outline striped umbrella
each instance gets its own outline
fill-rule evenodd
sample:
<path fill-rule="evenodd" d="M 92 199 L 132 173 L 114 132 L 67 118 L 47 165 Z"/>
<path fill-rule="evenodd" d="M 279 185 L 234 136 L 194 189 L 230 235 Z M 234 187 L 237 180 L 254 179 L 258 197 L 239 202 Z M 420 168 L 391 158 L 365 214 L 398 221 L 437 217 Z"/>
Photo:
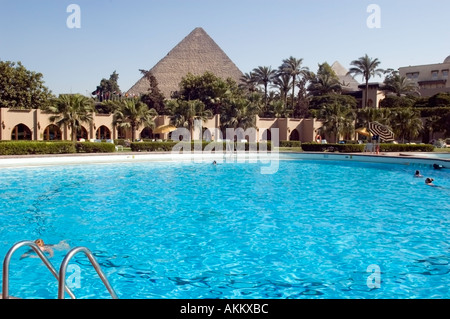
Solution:
<path fill-rule="evenodd" d="M 377 135 L 379 136 L 381 140 L 388 142 L 389 141 L 393 141 L 394 139 L 394 134 L 389 127 L 388 127 L 377 122 L 370 122 L 369 125 L 369 130 L 373 135 Z"/>

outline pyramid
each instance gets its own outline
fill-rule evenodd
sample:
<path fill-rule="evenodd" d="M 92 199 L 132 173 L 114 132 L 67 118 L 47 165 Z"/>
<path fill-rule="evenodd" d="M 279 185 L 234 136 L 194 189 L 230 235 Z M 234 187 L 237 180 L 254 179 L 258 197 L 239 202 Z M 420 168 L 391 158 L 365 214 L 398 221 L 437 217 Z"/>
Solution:
<path fill-rule="evenodd" d="M 343 86 L 343 90 L 346 91 L 359 91 L 358 85 L 359 86 L 360 85 L 352 76 L 348 74 L 348 70 L 337 61 L 336 60 L 331 67 L 338 77 L 340 82 L 344 84 Z"/>
<path fill-rule="evenodd" d="M 230 78 L 238 82 L 243 74 L 224 52 L 202 28 L 196 28 L 177 45 L 161 60 L 153 67 L 150 71 L 158 82 L 158 87 L 166 98 L 170 98 L 173 92 L 179 90 L 179 84 L 183 78 L 189 73 L 196 75 L 201 75 L 208 71 L 223 79 Z M 149 81 L 144 76 L 127 92 L 129 96 L 138 96 L 147 92 L 150 86 Z"/>

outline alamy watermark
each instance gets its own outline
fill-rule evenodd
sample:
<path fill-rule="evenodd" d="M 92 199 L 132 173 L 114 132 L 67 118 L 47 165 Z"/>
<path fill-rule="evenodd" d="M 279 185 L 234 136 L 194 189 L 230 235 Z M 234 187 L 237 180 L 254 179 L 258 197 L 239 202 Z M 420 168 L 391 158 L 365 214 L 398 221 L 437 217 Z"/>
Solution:
<path fill-rule="evenodd" d="M 376 28 L 377 29 L 381 28 L 381 8 L 379 5 L 375 4 L 370 4 L 367 8 L 367 13 L 371 13 L 370 14 L 366 21 L 366 24 L 368 28 L 372 29 Z"/>
<path fill-rule="evenodd" d="M 66 24 L 69 29 L 80 29 L 81 27 L 81 9 L 79 5 L 75 4 L 71 4 L 67 7 L 66 12 L 71 14 L 67 17 Z"/>
<path fill-rule="evenodd" d="M 191 132 L 185 128 L 179 128 L 172 133 L 171 139 L 178 142 L 172 149 L 172 159 L 179 160 L 181 153 L 183 157 L 190 156 L 193 161 L 199 163 L 203 162 L 208 159 L 213 160 L 216 164 L 236 162 L 239 163 L 261 163 L 261 174 L 275 174 L 279 168 L 279 128 L 274 128 L 270 129 L 270 143 L 264 140 L 257 143 L 258 137 L 258 131 L 254 128 L 249 128 L 245 130 L 241 128 L 227 128 L 225 140 L 223 137 L 222 131 L 218 129 L 211 130 L 207 129 L 201 134 L 193 132 L 194 138 L 191 136 Z M 203 141 L 210 142 L 203 148 Z"/>
<path fill-rule="evenodd" d="M 77 288 L 81 288 L 81 268 L 77 265 L 73 264 L 69 264 L 67 268 L 67 273 L 71 273 L 70 274 L 66 279 L 66 284 L 68 288 L 72 289 Z"/>
<path fill-rule="evenodd" d="M 368 266 L 366 271 L 371 274 L 367 277 L 367 279 L 366 283 L 368 288 L 373 289 L 377 289 L 381 287 L 381 270 L 379 266 L 374 264 Z"/>

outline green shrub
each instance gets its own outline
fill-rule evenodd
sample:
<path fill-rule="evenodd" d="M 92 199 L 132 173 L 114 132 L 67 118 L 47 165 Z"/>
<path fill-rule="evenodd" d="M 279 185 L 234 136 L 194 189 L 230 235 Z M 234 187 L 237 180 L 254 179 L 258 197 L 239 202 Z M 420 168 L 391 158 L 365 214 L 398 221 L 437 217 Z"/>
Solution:
<path fill-rule="evenodd" d="M 279 146 L 282 147 L 299 147 L 301 146 L 301 142 L 299 141 L 280 141 Z"/>
<path fill-rule="evenodd" d="M 434 146 L 429 144 L 380 144 L 380 151 L 383 152 L 433 152 L 434 150 Z"/>
<path fill-rule="evenodd" d="M 307 143 L 303 143 L 302 146 L 303 151 L 310 152 L 331 152 L 354 153 L 363 152 L 366 144 L 329 144 Z M 427 144 L 395 144 L 380 144 L 380 152 L 433 152 L 435 146 Z"/>
<path fill-rule="evenodd" d="M 194 142 L 136 142 L 131 144 L 131 150 L 134 152 L 172 152 L 175 146 L 182 151 L 193 151 L 195 146 Z M 220 149 L 226 152 L 227 148 L 226 142 L 209 142 L 203 141 L 201 144 L 201 150 L 203 151 L 208 145 L 208 150 L 214 150 Z M 257 149 L 257 150 L 261 150 L 262 143 L 235 143 L 235 147 L 241 148 L 243 145 L 246 151 Z M 271 142 L 268 142 L 266 147 L 267 151 L 271 149 Z"/>
<path fill-rule="evenodd" d="M 110 153 L 115 152 L 115 144 L 111 143 L 97 142 L 76 142 L 75 146 L 77 153 Z"/>
<path fill-rule="evenodd" d="M 54 142 L 28 141 L 5 141 L 0 144 L 0 155 L 26 155 L 49 154 L 69 154 L 77 152 L 74 145 L 72 142 L 66 142 L 62 141 Z"/>

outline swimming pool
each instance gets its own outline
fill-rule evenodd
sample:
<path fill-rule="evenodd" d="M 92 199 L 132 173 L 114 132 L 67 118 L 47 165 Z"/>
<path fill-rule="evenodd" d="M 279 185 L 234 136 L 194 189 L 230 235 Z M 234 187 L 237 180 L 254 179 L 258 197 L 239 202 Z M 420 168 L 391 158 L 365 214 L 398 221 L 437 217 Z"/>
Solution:
<path fill-rule="evenodd" d="M 450 208 L 450 175 L 448 170 L 435 171 L 427 167 L 371 163 L 288 159 L 280 161 L 276 174 L 261 175 L 261 163 L 224 163 L 214 166 L 211 162 L 119 163 L 2 169 L 0 183 L 0 255 L 2 259 L 13 244 L 24 239 L 42 238 L 48 243 L 66 242 L 70 247 L 86 246 L 93 252 L 120 298 L 167 298 L 172 299 L 231 298 L 450 298 L 450 264 L 449 216 Z M 39 259 L 23 258 L 17 253 L 11 262 L 10 295 L 25 298 L 57 298 L 57 283 Z M 110 298 L 108 293 L 84 256 L 76 256 L 72 262 L 81 271 L 77 287 L 71 288 L 79 298 Z M 427 187 L 422 179 L 413 177 L 414 169 L 420 169 L 423 175 L 433 177 L 440 188 Z M 379 283 L 375 288 L 371 283 L 373 265 L 380 267 Z M 56 250 L 52 262 L 58 268 L 67 250 Z"/>

